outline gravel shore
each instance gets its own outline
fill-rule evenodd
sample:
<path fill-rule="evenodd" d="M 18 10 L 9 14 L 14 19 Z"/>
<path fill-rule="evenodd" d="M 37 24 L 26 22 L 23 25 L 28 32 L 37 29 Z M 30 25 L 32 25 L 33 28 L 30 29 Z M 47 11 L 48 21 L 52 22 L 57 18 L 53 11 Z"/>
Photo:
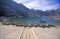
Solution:
<path fill-rule="evenodd" d="M 60 26 L 55 28 L 56 27 L 47 28 L 35 27 L 18 27 L 20 26 L 16 27 L 15 25 L 1 25 L 0 23 L 0 39 L 60 39 Z M 24 33 L 23 31 L 24 29 Z M 57 26 L 57 25 L 56 24 L 56 26 Z M 22 34 L 22 32 L 23 32 L 23 33 Z"/>

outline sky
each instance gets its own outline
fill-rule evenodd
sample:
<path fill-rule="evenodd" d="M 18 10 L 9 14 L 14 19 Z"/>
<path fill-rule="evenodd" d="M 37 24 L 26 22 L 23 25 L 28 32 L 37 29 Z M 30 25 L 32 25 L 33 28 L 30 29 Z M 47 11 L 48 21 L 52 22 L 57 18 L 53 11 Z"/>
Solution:
<path fill-rule="evenodd" d="M 40 10 L 44 10 L 43 11 L 47 10 L 56 9 L 59 7 L 60 7 L 60 0 L 12 0 L 18 3 L 22 3 L 24 5 L 28 8 L 31 9 L 33 9 L 38 10 L 36 9 Z"/>

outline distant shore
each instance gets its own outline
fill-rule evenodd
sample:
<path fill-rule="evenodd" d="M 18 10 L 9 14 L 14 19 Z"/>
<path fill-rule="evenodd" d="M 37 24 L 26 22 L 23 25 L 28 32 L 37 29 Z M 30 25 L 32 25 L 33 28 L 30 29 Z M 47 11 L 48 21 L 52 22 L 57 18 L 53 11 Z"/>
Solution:
<path fill-rule="evenodd" d="M 60 16 L 45 16 L 51 18 L 52 18 L 56 20 L 60 20 Z"/>

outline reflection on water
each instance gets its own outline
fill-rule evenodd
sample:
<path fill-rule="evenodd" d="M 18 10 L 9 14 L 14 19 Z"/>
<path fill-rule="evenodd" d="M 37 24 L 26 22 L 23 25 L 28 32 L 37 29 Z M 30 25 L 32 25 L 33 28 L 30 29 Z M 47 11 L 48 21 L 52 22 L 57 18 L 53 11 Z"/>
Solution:
<path fill-rule="evenodd" d="M 19 23 L 30 24 L 38 24 L 42 22 L 40 21 L 44 21 L 48 24 L 52 24 L 53 23 L 54 25 L 55 21 L 55 20 L 51 18 L 48 18 L 44 16 L 40 16 L 42 17 L 35 18 L 31 17 L 27 17 L 15 18 L 13 20 Z"/>

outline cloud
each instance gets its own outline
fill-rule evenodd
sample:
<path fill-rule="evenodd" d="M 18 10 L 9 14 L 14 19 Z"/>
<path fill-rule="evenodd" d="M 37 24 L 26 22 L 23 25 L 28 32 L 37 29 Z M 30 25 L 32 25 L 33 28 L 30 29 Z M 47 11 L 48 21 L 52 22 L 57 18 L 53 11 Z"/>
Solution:
<path fill-rule="evenodd" d="M 25 4 L 30 2 L 32 0 L 12 0 L 18 3 L 25 3 Z"/>
<path fill-rule="evenodd" d="M 30 9 L 32 8 L 35 9 L 44 10 L 48 10 L 55 9 L 59 7 L 59 4 L 60 2 L 56 0 L 13 0 L 16 1 L 18 3 L 22 3 L 23 4 Z M 59 2 L 59 3 L 58 4 L 58 2 Z"/>

